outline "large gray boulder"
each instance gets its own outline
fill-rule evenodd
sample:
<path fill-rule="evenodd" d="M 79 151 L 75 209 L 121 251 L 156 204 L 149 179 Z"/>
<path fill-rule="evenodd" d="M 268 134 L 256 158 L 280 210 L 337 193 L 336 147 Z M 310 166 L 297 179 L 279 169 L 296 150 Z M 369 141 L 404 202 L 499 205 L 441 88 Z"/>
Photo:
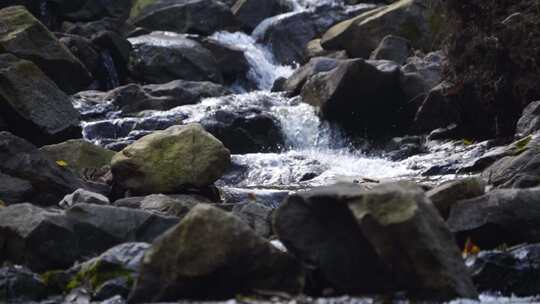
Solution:
<path fill-rule="evenodd" d="M 342 126 L 345 130 L 353 134 L 375 138 L 383 136 L 402 135 L 407 131 L 413 119 L 414 113 L 414 108 L 406 103 L 399 85 L 399 77 L 400 73 L 398 65 L 389 61 L 365 61 L 361 59 L 350 59 L 348 60 L 341 60 L 335 68 L 326 72 L 317 73 L 307 80 L 301 91 L 302 100 L 307 103 L 320 108 L 323 117 Z"/>
<path fill-rule="evenodd" d="M 222 2 L 217 0 L 136 0 L 133 4 L 130 14 L 129 22 L 133 25 L 151 30 L 160 31 L 170 31 L 180 33 L 188 33 L 204 35 L 209 35 L 217 31 L 224 30 L 234 30 L 239 28 L 239 23 L 234 16 L 230 8 Z"/>
<path fill-rule="evenodd" d="M 227 299 L 241 293 L 248 293 L 260 290 L 297 294 L 303 289 L 303 272 L 298 262 L 288 254 L 280 251 L 267 241 L 259 237 L 240 219 L 220 209 L 207 205 L 198 205 L 176 226 L 155 241 L 143 261 L 142 270 L 130 297 L 130 302 L 135 303 L 166 301 L 174 301 L 182 299 Z"/>
<path fill-rule="evenodd" d="M 0 10 L 0 27 L 2 30 L 0 33 L 0 53 L 10 53 L 33 62 L 63 90 L 68 93 L 72 93 L 84 89 L 91 81 L 90 75 L 84 66 L 65 46 L 61 44 L 49 30 L 22 6 L 12 6 Z M 31 76 L 31 72 L 26 74 Z"/>
<path fill-rule="evenodd" d="M 116 245 L 127 242 L 150 242 L 171 227 L 178 223 L 178 218 L 161 216 L 147 212 L 125 208 L 84 204 L 78 204 L 65 211 L 49 211 L 30 204 L 25 203 L 10 206 L 0 209 L 0 244 L 3 249 L 0 253 L 0 263 L 7 261 L 18 264 L 24 265 L 37 272 L 68 268 L 76 261 L 89 256 L 94 256 Z"/>
<path fill-rule="evenodd" d="M 220 141 L 206 131 L 198 124 L 190 124 L 182 126 L 174 126 L 162 131 L 157 131 L 140 139 L 114 156 L 111 163 L 111 167 L 115 182 L 136 194 L 169 193 L 177 193 L 189 187 L 202 187 L 210 185 L 224 174 L 230 163 L 230 152 Z"/>
<path fill-rule="evenodd" d="M 211 52 L 196 41 L 177 34 L 153 33 L 151 34 L 130 38 L 129 40 L 133 45 L 133 50 L 130 63 L 130 70 L 134 77 L 149 83 L 166 83 L 175 80 L 180 79 L 192 81 L 211 81 L 217 83 L 223 83 L 223 78 L 216 61 Z"/>
<path fill-rule="evenodd" d="M 29 61 L 21 59 L 9 54 L 1 54 L 0 59 L 0 115 L 5 122 L 6 129 L 17 135 L 25 138 L 36 144 L 49 144 L 72 138 L 79 138 L 81 134 L 79 115 L 72 105 L 67 95 L 63 92 L 35 65 Z"/>
<path fill-rule="evenodd" d="M 341 292 L 355 293 L 378 292 L 382 290 L 407 290 L 409 297 L 433 300 L 447 300 L 455 298 L 476 298 L 477 293 L 468 274 L 452 235 L 421 188 L 412 183 L 397 183 L 381 184 L 368 191 L 355 184 L 344 184 L 320 188 L 292 195 L 275 213 L 274 224 L 278 237 L 292 253 L 316 270 L 330 286 Z"/>

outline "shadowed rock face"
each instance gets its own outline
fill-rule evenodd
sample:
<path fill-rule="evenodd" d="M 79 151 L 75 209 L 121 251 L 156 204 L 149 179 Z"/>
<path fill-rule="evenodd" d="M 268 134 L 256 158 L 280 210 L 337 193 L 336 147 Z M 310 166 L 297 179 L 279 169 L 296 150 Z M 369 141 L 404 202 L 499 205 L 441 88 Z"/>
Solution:
<path fill-rule="evenodd" d="M 90 190 L 94 187 L 84 182 L 73 173 L 57 164 L 34 146 L 28 142 L 7 132 L 0 132 L 0 186 L 0 199 L 9 204 L 28 202 L 43 206 L 49 206 L 57 204 L 64 196 L 73 192 L 78 188 L 85 188 Z"/>
<path fill-rule="evenodd" d="M 56 143 L 67 139 L 81 137 L 79 115 L 71 103 L 67 95 L 63 92 L 35 65 L 29 61 L 21 59 L 9 54 L 2 54 L 0 58 L 0 114 L 5 122 L 7 130 L 38 145 Z"/>
<path fill-rule="evenodd" d="M 84 66 L 65 46 L 61 44 L 49 30 L 35 18 L 22 6 L 14 6 L 0 10 L 0 28 L 4 29 L 0 33 L 0 52 L 5 52 L 13 54 L 21 58 L 32 61 L 63 90 L 68 93 L 73 93 L 86 87 L 91 81 L 90 75 Z"/>
<path fill-rule="evenodd" d="M 85 257 L 97 255 L 117 244 L 133 241 L 151 242 L 158 236 L 171 227 L 178 223 L 178 218 L 162 216 L 138 210 L 108 206 L 102 206 L 86 204 L 79 204 L 65 211 L 49 211 L 27 203 L 1 208 L 0 216 L 0 262 L 8 261 L 18 264 L 25 265 L 37 272 L 68 268 L 76 261 Z"/>
<path fill-rule="evenodd" d="M 318 272 L 322 289 L 328 286 L 345 293 L 371 293 L 383 290 L 407 290 L 411 297 L 446 300 L 458 297 L 475 298 L 477 293 L 468 274 L 452 235 L 432 204 L 419 187 L 409 183 L 391 183 L 378 185 L 369 191 L 355 184 L 344 184 L 320 188 L 292 195 L 274 214 L 274 224 L 277 235 L 287 248 L 300 259 Z"/>

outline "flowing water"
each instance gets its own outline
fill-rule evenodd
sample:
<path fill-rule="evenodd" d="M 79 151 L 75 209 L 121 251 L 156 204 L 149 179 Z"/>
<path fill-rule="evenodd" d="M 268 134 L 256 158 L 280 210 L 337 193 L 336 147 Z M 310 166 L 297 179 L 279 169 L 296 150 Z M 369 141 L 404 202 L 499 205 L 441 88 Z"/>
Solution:
<path fill-rule="evenodd" d="M 109 50 L 102 50 L 101 53 L 102 63 L 106 73 L 106 82 L 105 87 L 109 90 L 113 89 L 119 86 L 120 84 L 118 73 L 115 66 L 114 61 L 111 54 Z"/>
<path fill-rule="evenodd" d="M 266 29 L 264 20 L 253 34 L 222 32 L 213 33 L 212 37 L 224 44 L 242 49 L 251 67 L 246 78 L 258 88 L 254 91 L 235 83 L 231 88 L 236 94 L 223 97 L 205 99 L 198 104 L 181 106 L 167 111 L 146 111 L 135 117 L 125 117 L 108 103 L 89 106 L 76 100 L 74 104 L 87 120 L 83 125 L 83 133 L 85 138 L 103 146 L 114 147 L 124 146 L 153 131 L 181 123 L 199 122 L 211 116 L 218 111 L 242 112 L 254 108 L 273 117 L 279 122 L 284 138 L 285 145 L 280 153 L 257 153 L 232 155 L 232 169 L 216 184 L 230 196 L 238 196 L 255 194 L 260 198 L 269 198 L 267 205 L 275 207 L 288 191 L 308 188 L 343 181 L 351 182 L 365 179 L 374 180 L 419 177 L 421 172 L 435 165 L 451 168 L 454 164 L 473 159 L 487 149 L 484 142 L 477 145 L 433 144 L 429 147 L 429 153 L 414 156 L 401 161 L 392 161 L 381 156 L 375 157 L 366 155 L 362 150 L 352 146 L 340 130 L 319 119 L 316 109 L 301 101 L 300 97 L 289 98 L 279 93 L 269 92 L 277 78 L 290 76 L 298 66 L 278 65 L 268 45 L 257 43 L 256 36 Z M 343 6 L 342 0 L 289 0 L 294 11 L 274 18 L 282 18 L 322 5 Z M 481 303 L 528 303 L 538 300 L 535 298 L 504 298 L 482 294 Z M 109 72 L 111 86 L 118 86 L 118 80 L 110 54 L 104 53 L 103 61 Z M 321 303 L 373 303 L 373 299 L 313 299 Z M 477 301 L 459 300 L 450 303 L 477 303 Z M 103 118 L 95 120 L 96 115 Z"/>
<path fill-rule="evenodd" d="M 102 104 L 94 108 L 78 107 L 85 117 L 97 111 L 107 112 L 107 119 L 89 120 L 83 124 L 83 132 L 86 139 L 108 147 L 121 147 L 155 130 L 163 129 L 178 123 L 200 122 L 218 111 L 240 112 L 254 108 L 273 117 L 280 123 L 280 127 L 285 139 L 285 146 L 280 153 L 266 153 L 238 154 L 232 156 L 233 169 L 216 184 L 225 188 L 274 189 L 299 189 L 345 181 L 360 181 L 364 178 L 379 180 L 415 176 L 423 168 L 420 164 L 428 162 L 420 156 L 406 161 L 396 162 L 380 157 L 369 157 L 357 148 L 353 148 L 339 130 L 320 120 L 315 108 L 301 101 L 300 97 L 289 98 L 279 93 L 273 93 L 269 91 L 277 78 L 290 76 L 297 67 L 277 64 L 268 46 L 257 43 L 255 38 L 256 32 L 264 30 L 259 27 L 252 36 L 241 32 L 217 32 L 211 36 L 223 44 L 232 45 L 243 50 L 250 67 L 247 77 L 258 89 L 251 90 L 234 85 L 233 90 L 240 93 L 223 97 L 205 99 L 198 104 L 182 106 L 166 111 L 146 111 L 136 117 L 122 117 L 120 112 L 110 111 L 110 105 Z M 314 0 L 290 0 L 296 12 L 310 9 L 318 5 L 342 5 L 341 1 L 331 0 L 320 1 Z M 104 56 L 105 67 L 113 66 L 111 56 Z M 117 77 L 112 77 L 111 82 L 117 81 Z M 111 70 L 110 75 L 114 76 L 115 70 Z"/>

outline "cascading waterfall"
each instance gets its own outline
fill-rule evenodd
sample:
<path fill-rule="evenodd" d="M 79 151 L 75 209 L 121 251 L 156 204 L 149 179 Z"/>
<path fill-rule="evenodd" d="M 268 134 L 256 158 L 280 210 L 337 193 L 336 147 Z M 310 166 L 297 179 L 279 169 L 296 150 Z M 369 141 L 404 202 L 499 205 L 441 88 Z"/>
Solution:
<path fill-rule="evenodd" d="M 277 64 L 268 46 L 256 43 L 257 30 L 264 30 L 264 20 L 251 36 L 241 32 L 216 32 L 211 37 L 224 45 L 230 45 L 243 50 L 250 67 L 247 77 L 259 90 L 249 92 L 249 89 L 235 90 L 247 92 L 221 97 L 204 99 L 199 104 L 182 106 L 166 111 L 146 111 L 136 117 L 114 118 L 114 112 L 109 113 L 109 119 L 101 121 L 85 122 L 83 131 L 85 138 L 102 145 L 113 144 L 120 142 L 128 143 L 154 130 L 161 129 L 179 123 L 199 122 L 210 117 L 218 111 L 240 112 L 254 108 L 275 118 L 279 123 L 285 139 L 285 147 L 281 153 L 259 153 L 232 155 L 233 163 L 242 168 L 243 172 L 232 172 L 217 183 L 223 187 L 276 188 L 299 188 L 332 183 L 338 181 L 353 181 L 363 177 L 378 178 L 387 178 L 411 174 L 406 164 L 393 162 L 379 158 L 369 158 L 349 146 L 344 136 L 335 128 L 320 120 L 314 107 L 302 102 L 300 97 L 289 98 L 280 93 L 269 93 L 276 78 L 290 76 L 296 67 Z M 319 5 L 342 5 L 341 1 L 290 0 L 295 11 L 272 18 L 282 18 Z M 114 67 L 110 54 L 105 54 L 104 62 L 110 67 Z M 117 75 L 111 68 L 111 75 Z"/>
<path fill-rule="evenodd" d="M 107 90 L 113 89 L 119 86 L 120 84 L 118 73 L 115 66 L 114 61 L 111 54 L 109 50 L 102 50 L 100 54 L 102 61 L 103 67 L 106 73 L 105 72 L 106 81 L 105 85 Z"/>

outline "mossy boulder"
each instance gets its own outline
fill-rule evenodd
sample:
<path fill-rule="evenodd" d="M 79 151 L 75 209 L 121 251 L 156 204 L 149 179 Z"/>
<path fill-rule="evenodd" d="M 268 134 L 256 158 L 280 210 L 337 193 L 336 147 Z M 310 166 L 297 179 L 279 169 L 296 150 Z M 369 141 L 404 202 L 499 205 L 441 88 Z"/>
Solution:
<path fill-rule="evenodd" d="M 205 130 L 198 124 L 190 124 L 181 126 L 174 126 L 162 131 L 155 132 L 140 139 L 115 155 L 112 160 L 111 165 L 114 181 L 123 187 L 137 194 L 168 193 L 175 193 L 190 187 L 203 187 L 211 184 L 222 176 L 230 163 L 230 152 L 222 143 Z"/>
<path fill-rule="evenodd" d="M 65 291 L 69 291 L 76 288 L 84 287 L 93 292 L 97 293 L 101 287 L 111 281 L 118 281 L 118 279 L 124 279 L 126 286 L 126 290 L 130 290 L 138 275 L 144 254 L 151 246 L 147 243 L 124 243 L 108 250 L 99 256 L 81 264 L 75 266 L 68 270 L 63 272 L 63 276 L 68 275 L 71 279 L 61 288 Z M 58 277 L 57 273 L 52 277 Z M 127 297 L 127 294 L 122 295 Z"/>
<path fill-rule="evenodd" d="M 281 251 L 259 236 L 239 218 L 211 205 L 202 204 L 193 208 L 180 223 L 157 239 L 145 256 L 139 277 L 130 297 L 130 303 L 173 301 L 184 299 L 227 299 L 241 293 L 248 294 L 257 290 L 263 290 L 296 294 L 302 291 L 304 278 L 300 264 L 289 254 Z"/>
<path fill-rule="evenodd" d="M 115 155 L 115 152 L 96 145 L 82 139 L 73 139 L 57 144 L 44 146 L 39 149 L 46 154 L 52 161 L 64 161 L 67 168 L 71 169 L 82 176 L 90 169 L 98 169 L 109 165 L 113 156 Z"/>
<path fill-rule="evenodd" d="M 375 50 L 383 38 L 388 35 L 395 35 L 408 39 L 413 47 L 428 51 L 437 47 L 439 35 L 442 30 L 443 12 L 440 8 L 440 0 L 402 0 L 364 13 L 356 17 L 342 22 L 332 27 L 323 35 L 321 43 L 324 48 L 330 50 L 336 50 L 345 49 L 350 56 L 366 58 Z"/>
<path fill-rule="evenodd" d="M 13 6 L 0 10 L 0 49 L 0 53 L 10 53 L 24 59 L 32 61 L 63 90 L 68 93 L 72 93 L 84 89 L 91 81 L 90 74 L 81 62 L 38 20 L 22 6 Z"/>

